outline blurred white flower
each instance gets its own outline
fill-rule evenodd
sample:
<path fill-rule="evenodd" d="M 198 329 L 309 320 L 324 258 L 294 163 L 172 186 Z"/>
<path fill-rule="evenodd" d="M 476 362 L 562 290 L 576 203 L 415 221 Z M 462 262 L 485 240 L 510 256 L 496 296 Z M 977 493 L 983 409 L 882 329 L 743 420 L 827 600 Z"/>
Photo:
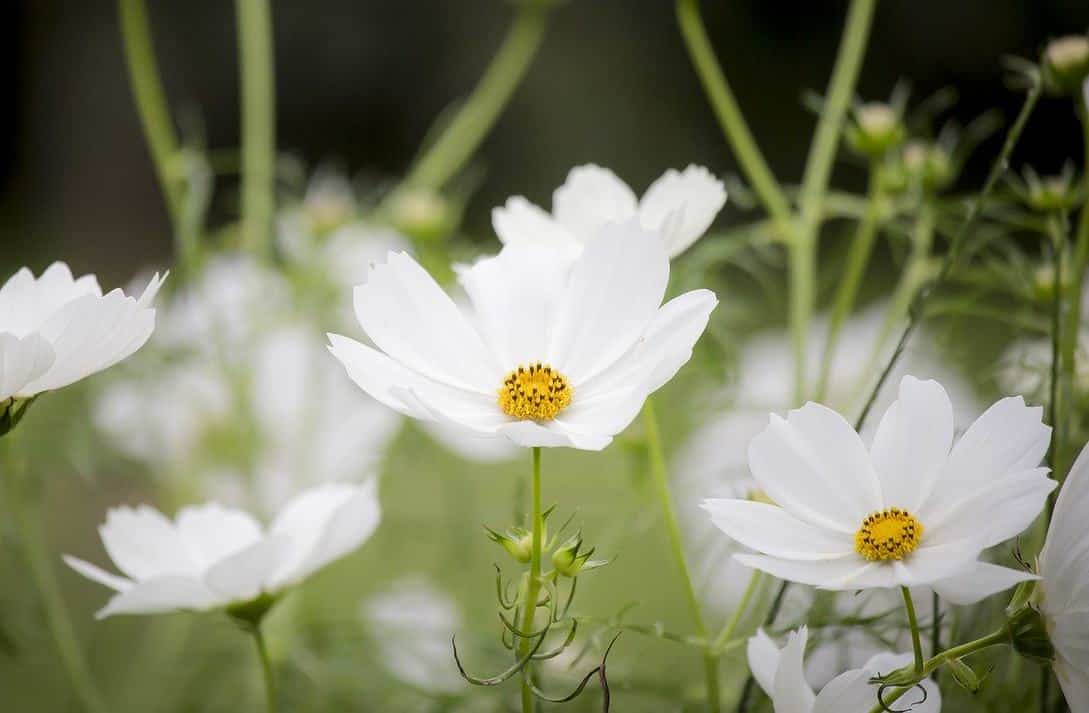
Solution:
<path fill-rule="evenodd" d="M 1044 546 L 1039 558 L 1039 572 L 1041 580 L 1038 586 L 1039 608 L 1044 617 L 1049 637 L 1055 651 L 1053 666 L 1067 702 L 1073 713 L 1089 713 L 1089 651 L 1085 643 L 1089 638 L 1089 556 L 1089 539 L 1086 528 L 1086 519 L 1089 514 L 1089 446 L 1081 452 L 1065 480 L 1058 496 Z"/>
<path fill-rule="evenodd" d="M 521 446 L 570 447 L 600 451 L 635 418 L 647 396 L 668 381 L 688 359 L 717 301 L 709 290 L 694 290 L 662 305 L 670 266 L 658 237 L 633 223 L 607 226 L 574 263 L 552 247 L 511 243 L 497 256 L 481 260 L 458 275 L 474 309 L 465 315 L 429 275 L 406 254 L 391 254 L 386 263 L 373 267 L 366 282 L 355 289 L 356 317 L 378 350 L 340 335 L 330 335 L 330 349 L 361 389 L 397 411 L 422 420 L 454 423 L 484 435 L 502 434 Z"/>
<path fill-rule="evenodd" d="M 465 685 L 456 668 L 451 652 L 451 639 L 462 625 L 462 615 L 456 603 L 420 576 L 398 580 L 390 587 L 362 602 L 361 613 L 377 644 L 378 659 L 391 675 L 402 682 L 429 693 L 450 694 L 463 690 Z"/>
<path fill-rule="evenodd" d="M 815 695 L 804 675 L 804 657 L 808 634 L 805 626 L 789 635 L 787 644 L 780 650 L 764 631 L 760 630 L 748 642 L 748 662 L 754 678 L 771 699 L 775 713 L 867 713 L 878 704 L 878 686 L 869 682 L 877 674 L 886 675 L 912 662 L 912 654 L 881 653 L 873 657 L 860 669 L 848 670 L 830 681 Z M 938 713 L 941 709 L 941 695 L 938 686 L 929 678 L 920 683 L 926 694 L 911 706 L 912 713 Z"/>
<path fill-rule="evenodd" d="M 250 514 L 213 503 L 181 509 L 173 522 L 152 507 L 121 507 L 110 510 L 100 533 L 106 551 L 123 576 L 115 575 L 83 560 L 65 555 L 64 561 L 82 575 L 118 592 L 96 616 L 100 619 L 116 614 L 149 614 L 183 610 L 214 610 L 250 602 L 263 595 L 274 596 L 297 584 L 321 568 L 355 550 L 373 533 L 381 517 L 375 485 L 372 481 L 362 485 L 330 484 L 303 493 L 289 502 L 266 531 Z"/>
<path fill-rule="evenodd" d="M 775 505 L 736 499 L 708 500 L 705 504 L 716 526 L 738 541 L 763 554 L 735 556 L 743 563 L 781 578 L 835 590 L 928 585 L 953 604 L 971 603 L 1033 577 L 1029 574 L 979 561 L 981 552 L 1022 532 L 1040 512 L 1055 483 L 1039 465 L 1048 447 L 1051 429 L 1041 422 L 1042 409 L 1026 407 L 1021 397 L 1002 399 L 984 413 L 951 449 L 954 434 L 952 406 L 944 389 L 936 382 L 903 377 L 898 398 L 880 421 L 870 449 L 839 413 L 812 402 L 782 418 L 772 414 L 770 425 L 749 444 L 749 464 L 755 481 Z"/>
<path fill-rule="evenodd" d="M 28 268 L 21 268 L 0 289 L 0 402 L 11 398 L 28 399 L 40 393 L 64 387 L 111 366 L 131 355 L 147 341 L 155 327 L 155 310 L 152 303 L 165 277 L 154 276 L 138 299 L 125 295 L 119 288 L 103 295 L 95 275 L 88 275 L 75 279 L 66 263 L 56 261 L 37 278 Z"/>
<path fill-rule="evenodd" d="M 682 172 L 670 169 L 651 185 L 640 201 L 629 187 L 610 170 L 591 164 L 572 168 L 563 185 L 554 191 L 551 215 L 520 196 L 510 198 L 504 206 L 493 210 L 492 219 L 494 230 L 504 244 L 550 245 L 576 256 L 608 223 L 622 223 L 637 218 L 644 229 L 658 233 L 670 258 L 683 252 L 705 233 L 728 197 L 723 185 L 704 168 L 691 165 Z"/>
<path fill-rule="evenodd" d="M 1048 401 L 1051 376 L 1052 346 L 1049 339 L 1023 339 L 1012 342 L 1003 353 L 999 360 L 996 380 L 1003 393 L 1018 394 L 1043 402 Z M 1078 336 L 1073 385 L 1073 391 L 1079 395 L 1089 395 L 1089 330 L 1083 330 Z"/>

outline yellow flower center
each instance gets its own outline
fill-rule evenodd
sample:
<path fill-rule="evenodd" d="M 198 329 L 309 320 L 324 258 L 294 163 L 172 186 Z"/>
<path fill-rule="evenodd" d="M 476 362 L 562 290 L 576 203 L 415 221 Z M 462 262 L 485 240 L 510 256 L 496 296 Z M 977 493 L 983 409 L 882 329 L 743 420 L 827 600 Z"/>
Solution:
<path fill-rule="evenodd" d="M 869 515 L 864 521 L 855 536 L 855 550 L 868 561 L 880 561 L 901 560 L 917 548 L 923 535 L 924 527 L 915 517 L 903 510 L 896 508 L 889 508 Z"/>
<path fill-rule="evenodd" d="M 519 365 L 517 369 L 509 373 L 504 379 L 502 387 L 498 391 L 498 404 L 506 414 L 516 419 L 541 421 L 552 420 L 571 403 L 572 390 L 565 376 L 548 365 L 538 362 L 527 366 Z"/>

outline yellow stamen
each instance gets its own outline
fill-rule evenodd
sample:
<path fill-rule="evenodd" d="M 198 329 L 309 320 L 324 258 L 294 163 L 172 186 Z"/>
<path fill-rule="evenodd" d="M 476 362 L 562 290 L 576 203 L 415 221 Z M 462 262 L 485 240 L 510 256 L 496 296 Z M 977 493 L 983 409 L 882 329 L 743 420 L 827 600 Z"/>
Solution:
<path fill-rule="evenodd" d="M 525 366 L 520 366 L 505 377 L 502 386 L 498 391 L 498 404 L 505 413 L 516 419 L 542 421 L 551 420 L 571 403 L 572 391 L 566 377 L 548 365 L 538 362 Z"/>
<path fill-rule="evenodd" d="M 901 560 L 917 548 L 923 535 L 924 527 L 915 517 L 903 510 L 896 508 L 890 508 L 869 515 L 864 521 L 855 536 L 855 550 L 868 561 L 880 561 Z"/>

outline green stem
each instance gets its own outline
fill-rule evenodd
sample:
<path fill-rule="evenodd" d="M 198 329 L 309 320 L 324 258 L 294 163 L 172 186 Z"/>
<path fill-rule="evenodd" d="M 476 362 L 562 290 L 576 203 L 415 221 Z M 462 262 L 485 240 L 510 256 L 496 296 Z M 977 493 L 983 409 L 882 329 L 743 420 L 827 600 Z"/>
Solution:
<path fill-rule="evenodd" d="M 754 570 L 751 575 L 749 581 L 739 602 L 727 623 L 712 644 L 712 650 L 719 654 L 732 641 L 738 627 L 762 580 L 760 570 Z"/>
<path fill-rule="evenodd" d="M 1061 358 L 1062 370 L 1060 378 L 1063 393 L 1069 394 L 1076 371 L 1077 353 L 1082 314 L 1081 303 L 1081 290 L 1089 269 L 1089 199 L 1081 209 L 1070 265 L 1071 267 L 1065 281 L 1066 318 L 1062 330 Z M 1082 124 L 1084 159 L 1083 167 L 1084 179 L 1083 191 L 1089 196 L 1089 109 L 1080 97 L 1078 114 Z M 1064 450 L 1056 453 L 1055 464 L 1053 473 L 1055 478 L 1062 481 L 1069 467 L 1069 456 Z M 1060 419 L 1070 419 L 1072 414 L 1059 414 Z"/>
<path fill-rule="evenodd" d="M 936 591 L 931 594 L 932 601 L 931 628 L 931 653 L 941 650 L 941 629 L 942 619 L 940 613 L 940 597 Z M 938 677 L 936 670 L 932 676 L 933 680 L 937 681 Z"/>
<path fill-rule="evenodd" d="M 901 590 L 909 625 L 912 639 L 914 658 L 915 673 L 919 675 L 923 674 L 924 664 L 920 632 L 914 603 L 910 591 L 906 586 L 902 586 Z"/>
<path fill-rule="evenodd" d="M 964 220 L 955 234 L 936 277 L 930 286 L 917 291 L 912 302 L 908 323 L 903 330 L 893 352 L 872 389 L 868 399 L 859 416 L 858 423 L 863 425 L 882 388 L 892 372 L 911 337 L 923 319 L 927 300 L 944 285 L 957 262 L 973 227 L 996 184 L 1008 169 L 1010 155 L 1041 95 L 1041 82 L 1036 78 L 1025 99 L 1018 116 L 1008 132 L 1001 150 L 990 170 L 982 189 L 973 202 Z M 1089 235 L 1087 237 L 1087 262 L 1089 262 Z"/>
<path fill-rule="evenodd" d="M 109 710 L 94 681 L 63 599 L 51 562 L 52 554 L 47 545 L 43 527 L 39 499 L 26 493 L 23 482 L 25 470 L 24 461 L 14 452 L 13 435 L 9 435 L 0 440 L 0 448 L 4 451 L 6 472 L 4 476 L 9 513 L 17 528 L 17 537 L 33 582 L 40 596 L 50 634 L 72 687 L 84 710 L 90 713 L 105 713 Z"/>
<path fill-rule="evenodd" d="M 1008 628 L 1002 628 L 988 635 L 967 643 L 949 649 L 924 662 L 922 668 L 921 675 L 929 675 L 950 660 L 959 659 L 978 652 L 990 647 L 1008 643 L 1010 634 Z M 899 687 L 896 691 L 884 696 L 880 702 L 871 709 L 870 713 L 883 713 L 902 696 L 915 687 L 915 685 Z"/>
<path fill-rule="evenodd" d="M 692 620 L 698 634 L 705 642 L 704 666 L 709 710 L 716 713 L 720 710 L 720 696 L 718 672 L 718 659 L 714 652 L 714 647 L 706 643 L 708 631 L 684 553 L 683 540 L 673 506 L 668 473 L 657 419 L 652 399 L 648 397 L 643 408 L 643 418 L 653 483 L 670 543 L 671 553 L 681 581 Z"/>
<path fill-rule="evenodd" d="M 1062 330 L 1063 326 L 1065 253 L 1066 249 L 1066 235 L 1063 229 L 1061 216 L 1050 216 L 1048 223 L 1048 231 L 1051 247 L 1053 272 L 1051 342 L 1051 364 L 1049 386 L 1048 421 L 1054 430 L 1048 460 L 1048 464 L 1052 471 L 1053 477 L 1060 477 L 1058 471 L 1060 456 L 1063 452 L 1065 419 L 1062 417 L 1064 396 L 1063 381 L 1064 377 L 1062 348 L 1063 348 Z M 1048 506 L 1044 514 L 1042 530 L 1045 534 L 1056 497 L 1054 492 L 1048 497 Z"/>
<path fill-rule="evenodd" d="M 541 460 L 541 447 L 533 447 L 532 452 L 532 528 L 531 552 L 529 580 L 526 589 L 526 596 L 521 628 L 525 632 L 533 631 L 534 621 L 541 584 L 542 535 Z M 533 713 L 535 709 L 535 698 L 530 685 L 530 677 L 526 674 L 522 679 L 521 697 L 522 713 Z M 532 639 L 521 637 L 519 647 L 519 658 L 527 656 L 532 646 Z"/>
<path fill-rule="evenodd" d="M 278 710 L 277 701 L 277 688 L 273 668 L 262 629 L 259 623 L 251 628 L 262 669 L 266 699 L 267 713 L 274 713 Z"/>
<path fill-rule="evenodd" d="M 242 245 L 260 256 L 269 252 L 273 226 L 275 142 L 275 95 L 271 13 L 268 0 L 236 0 L 241 81 L 242 187 Z"/>
<path fill-rule="evenodd" d="M 841 329 L 847 317 L 853 310 L 861 283 L 874 246 L 883 201 L 882 180 L 879 162 L 874 162 L 871 166 L 866 207 L 849 248 L 844 267 L 834 299 L 830 315 L 828 329 L 814 400 L 821 401 L 826 397 L 829 380 Z"/>
<path fill-rule="evenodd" d="M 439 137 L 416 162 L 405 180 L 405 185 L 437 190 L 459 171 L 476 150 L 493 125 L 526 73 L 542 42 L 552 2 L 544 0 L 524 0 L 502 44 L 472 93 Z"/>
<path fill-rule="evenodd" d="M 131 87 L 144 133 L 172 223 L 177 226 L 182 208 L 183 186 L 171 165 L 179 150 L 179 143 L 170 114 L 155 56 L 149 18 L 144 0 L 119 0 L 119 11 L 124 53 Z"/>
<path fill-rule="evenodd" d="M 768 166 L 747 124 L 717 59 L 705 29 L 700 11 L 699 0 L 677 0 L 676 10 L 681 32 L 692 62 L 720 124 L 744 174 L 775 224 L 781 237 L 786 240 L 793 232 L 792 226 L 793 220 L 788 200 Z"/>
<path fill-rule="evenodd" d="M 807 381 L 806 367 L 808 331 L 816 301 L 817 238 L 824 211 L 824 198 L 846 115 L 858 77 L 870 31 L 876 0 L 852 0 L 823 108 L 808 155 L 799 197 L 800 221 L 789 251 L 791 279 L 790 324 L 795 359 L 794 400 L 797 404 L 806 399 Z"/>

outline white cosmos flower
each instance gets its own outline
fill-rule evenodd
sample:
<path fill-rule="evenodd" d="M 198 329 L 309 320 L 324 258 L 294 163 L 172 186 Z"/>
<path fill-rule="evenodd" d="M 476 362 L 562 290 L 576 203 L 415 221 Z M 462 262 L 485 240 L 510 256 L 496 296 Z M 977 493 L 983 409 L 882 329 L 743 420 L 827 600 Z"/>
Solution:
<path fill-rule="evenodd" d="M 727 196 L 723 185 L 704 168 L 691 165 L 682 172 L 670 169 L 652 184 L 641 199 L 637 199 L 630 187 L 609 170 L 589 163 L 571 170 L 564 184 L 554 192 L 551 214 L 519 196 L 510 198 L 504 206 L 493 210 L 492 222 L 499 239 L 505 244 L 524 244 L 551 245 L 576 256 L 598 233 L 603 225 L 623 222 L 636 218 L 645 229 L 659 233 L 669 256 L 674 257 L 683 252 L 704 234 L 725 202 Z"/>
<path fill-rule="evenodd" d="M 509 244 L 495 257 L 481 260 L 458 275 L 473 308 L 464 313 L 425 271 L 406 254 L 390 254 L 386 263 L 373 266 L 366 282 L 355 290 L 355 308 L 360 324 L 377 349 L 338 335 L 330 335 L 332 353 L 342 362 L 352 380 L 376 399 L 407 415 L 427 421 L 447 421 L 481 434 L 502 434 L 523 447 L 567 447 L 601 450 L 635 418 L 647 396 L 668 381 L 688 359 L 717 301 L 711 291 L 695 289 L 662 305 L 670 264 L 658 236 L 631 223 L 606 226 L 573 263 L 554 248 L 523 244 Z"/>
<path fill-rule="evenodd" d="M 804 675 L 804 657 L 808 634 L 807 628 L 803 627 L 789 635 L 787 644 L 780 650 L 762 629 L 749 639 L 747 652 L 750 669 L 754 678 L 771 699 L 775 713 L 867 713 L 877 705 L 879 686 L 868 682 L 875 675 L 886 675 L 912 662 L 912 654 L 881 653 L 873 657 L 862 668 L 846 671 L 833 679 L 816 695 Z M 925 679 L 921 684 L 925 690 L 925 697 L 919 692 L 918 701 L 906 697 L 903 701 L 915 703 L 909 709 L 914 713 L 938 713 L 941 708 L 941 695 L 938 687 L 931 679 Z"/>
<path fill-rule="evenodd" d="M 81 574 L 118 592 L 96 616 L 100 619 L 116 614 L 148 614 L 184 610 L 212 610 L 252 601 L 262 595 L 273 596 L 298 583 L 326 565 L 352 552 L 370 537 L 381 517 L 374 481 L 361 485 L 330 484 L 302 493 L 287 504 L 266 531 L 250 514 L 214 503 L 182 509 L 172 521 L 150 506 L 112 508 L 99 531 L 106 551 L 123 576 L 115 575 L 83 560 L 65 555 L 65 562 Z"/>
<path fill-rule="evenodd" d="M 1055 654 L 1053 666 L 1067 702 L 1074 713 L 1089 713 L 1089 618 L 1089 536 L 1086 529 L 1086 519 L 1089 514 L 1089 446 L 1082 451 L 1065 480 L 1056 503 L 1045 544 L 1039 558 L 1039 572 L 1041 579 L 1038 588 L 1039 604 Z"/>
<path fill-rule="evenodd" d="M 164 280 L 157 273 L 137 300 L 116 289 L 104 295 L 94 274 L 75 279 L 66 263 L 56 261 L 37 278 L 25 267 L 16 272 L 0 289 L 0 402 L 10 398 L 28 399 L 40 393 L 64 387 L 111 366 L 131 355 L 147 341 L 155 326 L 155 311 L 151 304 Z"/>
<path fill-rule="evenodd" d="M 971 425 L 954 447 L 953 409 L 945 390 L 936 382 L 903 377 L 897 401 L 885 412 L 869 448 L 840 414 L 811 402 L 782 418 L 772 414 L 770 425 L 749 444 L 749 464 L 755 481 L 775 505 L 734 499 L 708 500 L 705 504 L 716 526 L 760 555 L 736 555 L 741 562 L 781 578 L 835 590 L 928 586 L 953 603 L 968 604 L 1034 576 L 978 560 L 983 550 L 1018 535 L 1035 519 L 1055 484 L 1038 466 L 1047 449 L 1051 430 L 1041 422 L 1042 408 L 1026 406 L 1020 397 L 1000 400 Z"/>

